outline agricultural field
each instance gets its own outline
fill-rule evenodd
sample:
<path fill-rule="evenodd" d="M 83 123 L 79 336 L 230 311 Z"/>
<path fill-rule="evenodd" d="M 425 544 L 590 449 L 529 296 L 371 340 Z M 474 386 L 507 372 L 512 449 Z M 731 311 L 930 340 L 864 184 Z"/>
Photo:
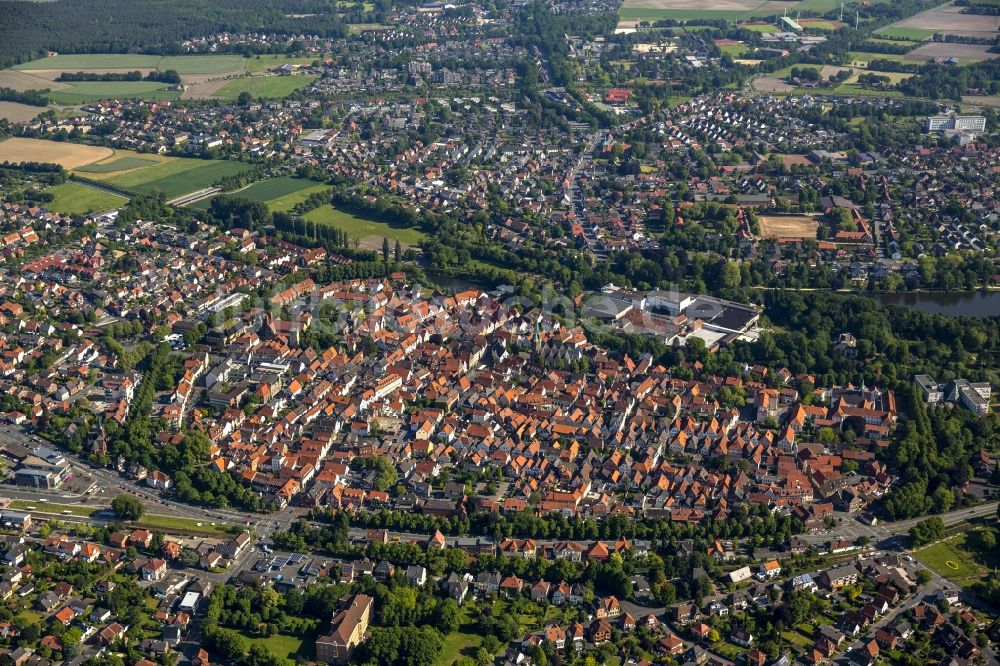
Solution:
<path fill-rule="evenodd" d="M 849 55 L 850 60 L 849 65 L 851 66 L 867 68 L 869 63 L 873 60 L 886 60 L 896 62 L 904 62 L 905 55 L 895 54 L 885 54 L 869 52 L 851 51 Z"/>
<path fill-rule="evenodd" d="M 78 183 L 70 181 L 50 188 L 46 191 L 55 196 L 52 202 L 45 204 L 46 208 L 56 212 L 73 215 L 82 215 L 94 212 L 101 212 L 121 207 L 127 202 L 125 198 Z"/>
<path fill-rule="evenodd" d="M 964 8 L 949 3 L 920 13 L 897 22 L 877 32 L 881 35 L 896 38 L 908 39 L 912 41 L 923 41 L 936 33 L 992 39 L 1000 32 L 1000 16 L 987 16 L 961 13 Z"/>
<path fill-rule="evenodd" d="M 13 69 L 21 71 L 40 70 L 81 71 L 100 69 L 140 68 L 155 69 L 162 56 L 155 55 L 120 54 L 67 54 L 48 57 L 15 65 Z"/>
<path fill-rule="evenodd" d="M 47 109 L 43 107 L 33 106 L 14 102 L 0 101 L 0 118 L 4 118 L 13 122 L 26 122 L 31 120 Z"/>
<path fill-rule="evenodd" d="M 249 92 L 254 98 L 277 99 L 285 97 L 311 83 L 317 77 L 310 75 L 292 75 L 290 76 L 257 76 L 237 78 L 226 83 L 215 91 L 215 95 L 221 98 L 230 100 L 235 99 L 243 92 Z"/>
<path fill-rule="evenodd" d="M 158 70 L 162 71 L 173 69 L 182 74 L 217 74 L 244 70 L 245 58 L 237 55 L 210 55 L 168 56 L 125 54 L 62 54 L 24 63 L 14 66 L 14 70 L 30 72 L 35 70 L 64 72 L 114 70 L 120 71 L 143 70 Z"/>
<path fill-rule="evenodd" d="M 100 162 L 78 167 L 76 171 L 84 173 L 109 173 L 134 169 L 152 165 L 158 163 L 159 160 L 150 159 L 145 157 L 128 156 L 124 156 L 109 160 L 104 160 Z"/>
<path fill-rule="evenodd" d="M 88 146 L 79 144 L 27 138 L 12 138 L 0 143 L 0 161 L 20 162 L 29 161 L 61 164 L 65 169 L 72 169 L 101 160 L 113 154 L 111 148 Z"/>
<path fill-rule="evenodd" d="M 404 246 L 418 246 L 427 236 L 419 229 L 404 227 L 398 227 L 385 223 L 359 217 L 351 213 L 335 208 L 330 205 L 325 205 L 309 212 L 304 215 L 304 219 L 319 224 L 334 226 L 346 232 L 352 241 L 357 240 L 360 246 L 365 248 L 381 250 L 383 239 L 388 238 L 391 245 L 396 239 Z"/>
<path fill-rule="evenodd" d="M 929 546 L 912 551 L 916 559 L 942 576 L 965 588 L 980 580 L 1000 564 L 1000 557 L 994 549 L 990 549 L 982 543 L 983 531 L 975 531 L 962 533 Z"/>
<path fill-rule="evenodd" d="M 179 99 L 181 92 L 174 90 L 169 90 L 169 84 L 151 81 L 105 82 L 88 82 L 74 82 L 70 87 L 50 92 L 48 96 L 52 103 L 63 105 L 76 105 L 104 99 L 144 99 L 167 100 Z"/>
<path fill-rule="evenodd" d="M 902 57 L 904 61 L 922 63 L 937 58 L 946 58 L 953 57 L 958 58 L 960 65 L 970 64 L 1000 57 L 999 53 L 990 53 L 988 45 L 950 43 L 940 42 L 929 42 L 922 45 Z"/>
<path fill-rule="evenodd" d="M 230 195 L 262 202 L 268 204 L 269 209 L 273 211 L 289 211 L 298 203 L 305 200 L 311 193 L 326 190 L 330 187 L 307 179 L 288 177 L 279 177 L 258 182 L 238 191 L 226 193 Z M 206 209 L 210 206 L 211 198 L 198 201 L 190 206 L 193 208 Z"/>
<path fill-rule="evenodd" d="M 105 182 L 112 186 L 147 194 L 161 192 L 170 199 L 208 187 L 220 178 L 242 172 L 250 167 L 243 163 L 221 160 L 204 160 L 189 158 L 174 158 L 159 163 L 122 172 L 87 174 L 91 178 Z"/>
<path fill-rule="evenodd" d="M 40 76 L 33 73 L 23 72 L 12 69 L 0 70 L 0 87 L 7 87 L 19 91 L 45 89 L 56 90 L 70 87 L 69 85 L 51 80 L 52 79 Z"/>
<path fill-rule="evenodd" d="M 803 216 L 759 216 L 758 220 L 761 228 L 761 235 L 766 238 L 815 238 L 819 225 L 815 218 Z"/>
<path fill-rule="evenodd" d="M 79 82 L 59 82 L 55 80 L 64 72 L 119 73 L 138 71 L 144 75 L 156 70 L 177 70 L 185 84 L 192 85 L 203 84 L 206 79 L 243 75 L 248 60 L 239 55 L 195 55 L 167 56 L 124 54 L 65 54 L 40 59 L 17 65 L 15 69 L 0 71 L 0 85 L 8 85 L 20 90 L 48 88 L 53 91 L 50 96 L 53 103 L 63 105 L 77 105 L 101 99 L 148 99 L 169 100 L 181 98 L 182 93 L 163 83 L 146 81 L 110 82 L 93 81 Z"/>

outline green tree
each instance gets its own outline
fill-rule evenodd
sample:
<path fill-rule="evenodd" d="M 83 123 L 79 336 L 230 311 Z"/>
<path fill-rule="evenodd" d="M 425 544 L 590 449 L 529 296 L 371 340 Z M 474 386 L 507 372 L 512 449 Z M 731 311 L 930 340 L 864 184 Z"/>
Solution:
<path fill-rule="evenodd" d="M 127 494 L 121 494 L 112 501 L 112 509 L 118 517 L 124 520 L 137 520 L 142 517 L 144 511 L 144 507 L 140 500 Z"/>

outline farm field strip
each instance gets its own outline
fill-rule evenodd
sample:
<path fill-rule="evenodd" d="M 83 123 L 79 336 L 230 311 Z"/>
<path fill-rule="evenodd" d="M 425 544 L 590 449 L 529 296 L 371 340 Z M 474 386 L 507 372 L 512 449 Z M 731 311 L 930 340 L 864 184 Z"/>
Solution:
<path fill-rule="evenodd" d="M 238 162 L 218 160 L 209 161 L 190 158 L 176 158 L 170 161 L 117 174 L 89 174 L 89 176 L 115 186 L 147 194 L 162 192 L 168 199 L 184 195 L 209 186 L 219 178 L 237 174 L 251 167 Z"/>
<path fill-rule="evenodd" d="M 113 154 L 112 149 L 65 142 L 58 142 L 41 139 L 23 138 L 17 137 L 0 142 L 0 161 L 20 162 L 28 161 L 56 163 L 68 169 L 72 169 L 104 159 Z"/>

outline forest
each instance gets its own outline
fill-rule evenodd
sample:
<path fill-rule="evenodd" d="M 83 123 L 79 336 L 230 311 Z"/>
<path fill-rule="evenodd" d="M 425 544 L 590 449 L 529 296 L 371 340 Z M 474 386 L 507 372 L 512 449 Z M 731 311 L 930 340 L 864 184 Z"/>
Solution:
<path fill-rule="evenodd" d="M 334 11 L 337 3 L 330 0 L 259 0 L 249 3 L 244 0 L 174 0 L 162 3 L 138 3 L 127 0 L 58 0 L 51 2 L 24 2 L 1 0 L 0 9 L 0 69 L 44 56 L 49 49 L 63 53 L 136 53 L 167 54 L 180 53 L 182 40 L 220 32 L 250 32 L 264 29 L 272 33 L 299 34 L 306 31 L 320 36 L 345 37 L 348 31 Z M 294 15 L 307 14 L 307 19 L 290 18 Z"/>

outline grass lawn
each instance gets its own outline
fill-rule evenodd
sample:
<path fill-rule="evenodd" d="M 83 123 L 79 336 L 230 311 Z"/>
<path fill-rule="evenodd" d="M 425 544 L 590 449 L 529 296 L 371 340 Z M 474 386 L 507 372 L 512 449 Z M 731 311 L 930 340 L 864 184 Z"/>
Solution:
<path fill-rule="evenodd" d="M 49 209 L 56 212 L 74 215 L 81 215 L 93 212 L 102 212 L 121 207 L 126 203 L 127 199 L 73 182 L 66 182 L 49 188 L 47 191 L 56 197 L 53 201 L 44 205 Z"/>
<path fill-rule="evenodd" d="M 222 177 L 236 174 L 248 169 L 249 165 L 233 161 L 219 160 L 204 160 L 189 158 L 178 158 L 166 162 L 99 179 L 105 180 L 110 184 L 147 194 L 160 191 L 169 199 L 211 186 L 213 182 Z"/>
<path fill-rule="evenodd" d="M 209 521 L 201 521 L 194 519 L 154 514 L 146 514 L 135 524 L 140 527 L 168 531 L 172 530 L 200 532 L 214 534 L 230 534 L 227 530 L 228 524 L 218 522 L 214 525 Z"/>
<path fill-rule="evenodd" d="M 40 613 L 27 609 L 19 612 L 16 617 L 23 618 L 33 625 L 40 626 L 43 620 L 43 619 Z"/>
<path fill-rule="evenodd" d="M 80 82 L 74 83 L 68 88 L 52 91 L 46 94 L 54 103 L 68 105 L 80 104 L 92 101 L 108 99 L 154 99 L 158 100 L 173 99 L 179 99 L 181 92 L 167 89 L 167 84 L 151 81 L 133 81 L 131 82 Z"/>
<path fill-rule="evenodd" d="M 916 42 L 923 41 L 930 38 L 935 34 L 934 30 L 918 28 L 909 28 L 888 26 L 877 31 L 876 34 L 885 37 L 896 40 Z"/>
<path fill-rule="evenodd" d="M 269 637 L 263 637 L 257 636 L 245 631 L 239 631 L 240 634 L 253 643 L 258 643 L 268 648 L 275 656 L 285 659 L 295 660 L 297 656 L 301 656 L 308 659 L 312 655 L 306 655 L 303 650 L 308 648 L 303 639 L 299 637 L 279 634 Z"/>
<path fill-rule="evenodd" d="M 456 661 L 464 656 L 473 656 L 481 644 L 482 637 L 474 633 L 468 633 L 460 630 L 460 631 L 448 634 L 444 638 L 444 643 L 442 651 L 435 662 L 435 666 L 450 666 Z"/>
<path fill-rule="evenodd" d="M 76 171 L 87 173 L 109 173 L 119 171 L 123 171 L 141 167 L 150 166 L 159 162 L 156 160 L 139 157 L 126 156 L 108 161 L 86 165 L 77 168 Z"/>
<path fill-rule="evenodd" d="M 313 192 L 328 190 L 329 186 L 305 179 L 286 176 L 266 180 L 255 183 L 248 187 L 228 194 L 235 197 L 245 198 L 266 203 L 272 211 L 289 211 L 298 203 L 303 201 Z M 208 210 L 212 198 L 207 198 L 190 205 L 193 208 Z"/>
<path fill-rule="evenodd" d="M 958 584 L 964 588 L 979 580 L 1000 564 L 1000 554 L 988 551 L 981 546 L 978 532 L 964 532 L 944 541 L 913 551 L 913 556 L 918 560 L 944 577 Z"/>
<path fill-rule="evenodd" d="M 72 515 L 80 517 L 90 517 L 97 509 L 102 507 L 90 507 L 75 505 L 67 505 L 48 503 L 43 503 L 32 500 L 12 500 L 9 506 L 13 509 L 20 510 L 27 510 L 29 506 L 35 507 L 34 511 L 61 514 L 65 511 L 70 511 Z"/>
<path fill-rule="evenodd" d="M 235 99 L 243 92 L 248 92 L 255 98 L 276 99 L 285 97 L 298 90 L 310 84 L 316 77 L 312 75 L 291 75 L 289 76 L 266 76 L 244 77 L 228 82 L 216 91 L 216 95 L 224 99 Z"/>
<path fill-rule="evenodd" d="M 298 65 L 309 65 L 317 60 L 321 60 L 322 56 L 311 56 L 293 57 L 277 54 L 270 55 L 263 54 L 246 60 L 246 71 L 249 73 L 255 73 L 265 71 L 273 67 L 277 67 L 285 64 Z"/>
<path fill-rule="evenodd" d="M 303 202 L 307 197 L 316 192 L 322 192 L 330 189 L 329 185 L 321 184 L 312 184 L 285 195 L 270 199 L 267 203 L 270 211 L 282 211 L 287 212 L 292 210 L 296 204 Z"/>
<path fill-rule="evenodd" d="M 332 225 L 346 232 L 350 238 L 359 240 L 361 245 L 373 249 L 381 249 L 383 238 L 388 238 L 391 246 L 397 238 L 402 245 L 417 246 L 427 237 L 421 230 L 414 228 L 392 226 L 389 224 L 359 217 L 349 212 L 334 208 L 330 205 L 324 205 L 305 214 L 304 219 L 320 224 Z"/>

